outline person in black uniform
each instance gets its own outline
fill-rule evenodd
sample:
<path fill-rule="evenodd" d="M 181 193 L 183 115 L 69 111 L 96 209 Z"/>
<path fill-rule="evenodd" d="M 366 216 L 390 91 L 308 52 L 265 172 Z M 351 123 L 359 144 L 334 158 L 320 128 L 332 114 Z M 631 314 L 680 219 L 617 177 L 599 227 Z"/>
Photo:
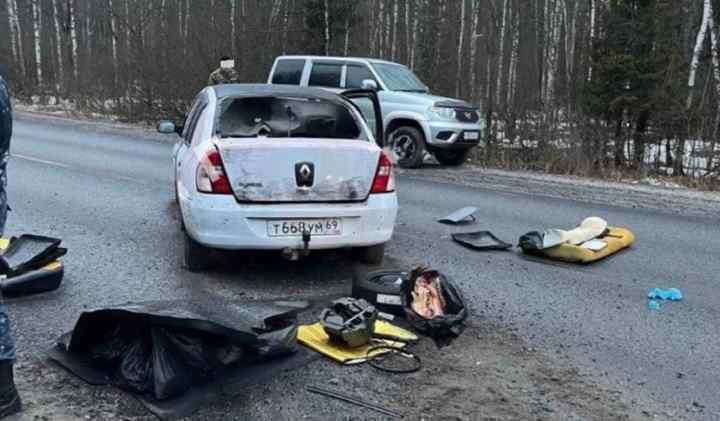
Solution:
<path fill-rule="evenodd" d="M 10 327 L 10 322 L 4 306 L 0 303 L 0 419 L 21 411 L 21 401 L 14 384 L 13 367 L 15 359 L 15 344 Z M 6 189 L 7 183 L 7 177 L 6 170 L 10 147 L 10 140 L 12 133 L 12 112 L 7 84 L 0 74 L 0 237 L 4 232 L 5 224 L 8 210 Z"/>

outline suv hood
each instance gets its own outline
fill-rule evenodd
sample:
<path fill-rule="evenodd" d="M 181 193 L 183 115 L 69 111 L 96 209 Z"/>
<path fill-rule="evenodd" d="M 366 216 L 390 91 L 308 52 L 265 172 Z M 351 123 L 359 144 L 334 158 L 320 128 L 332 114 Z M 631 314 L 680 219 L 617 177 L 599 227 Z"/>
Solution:
<path fill-rule="evenodd" d="M 414 104 L 424 105 L 428 107 L 435 106 L 472 108 L 477 110 L 477 107 L 465 101 L 457 99 L 429 94 L 423 93 L 410 92 L 390 91 L 395 95 L 401 96 L 404 99 L 406 99 Z"/>

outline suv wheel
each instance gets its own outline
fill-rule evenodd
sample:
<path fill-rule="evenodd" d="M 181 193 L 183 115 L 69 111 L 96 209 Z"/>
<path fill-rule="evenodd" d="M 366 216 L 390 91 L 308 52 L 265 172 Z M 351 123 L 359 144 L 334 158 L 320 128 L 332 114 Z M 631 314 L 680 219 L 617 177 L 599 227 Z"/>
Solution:
<path fill-rule="evenodd" d="M 470 150 L 468 148 L 463 150 L 445 150 L 435 151 L 434 155 L 440 164 L 450 166 L 458 166 L 463 164 L 466 160 L 469 154 Z"/>
<path fill-rule="evenodd" d="M 425 151 L 425 140 L 423 135 L 417 128 L 409 126 L 401 126 L 393 131 L 389 136 L 389 145 L 397 157 L 399 166 L 406 168 L 417 168 L 422 165 Z"/>
<path fill-rule="evenodd" d="M 208 268 L 210 265 L 210 250 L 190 237 L 186 232 L 185 234 L 184 257 L 185 267 L 192 272 L 198 272 Z"/>

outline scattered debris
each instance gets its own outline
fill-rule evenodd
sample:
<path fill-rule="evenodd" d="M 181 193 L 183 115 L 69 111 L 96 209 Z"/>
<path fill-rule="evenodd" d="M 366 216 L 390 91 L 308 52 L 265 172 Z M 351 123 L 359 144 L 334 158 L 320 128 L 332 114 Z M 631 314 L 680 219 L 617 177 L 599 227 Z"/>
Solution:
<path fill-rule="evenodd" d="M 374 306 L 381 312 L 388 313 L 392 315 L 404 315 L 401 294 L 401 287 L 404 279 L 409 276 L 407 272 L 396 270 L 381 270 L 367 273 L 358 273 L 353 277 L 352 294 L 353 298 L 364 299 Z"/>
<path fill-rule="evenodd" d="M 403 284 L 403 303 L 407 320 L 414 329 L 435 338 L 450 338 L 459 336 L 463 329 L 463 323 L 468 314 L 463 295 L 451 280 L 437 271 L 419 267 L 412 271 L 411 275 Z"/>
<path fill-rule="evenodd" d="M 603 259 L 631 246 L 635 240 L 634 234 L 627 229 L 616 227 L 606 227 L 605 222 L 599 218 L 587 218 L 580 227 L 570 231 L 556 230 L 549 230 L 542 233 L 535 231 L 530 232 L 520 237 L 518 246 L 527 254 L 554 260 L 571 263 L 591 263 Z"/>
<path fill-rule="evenodd" d="M 332 391 L 313 386 L 307 386 L 307 390 L 312 393 L 318 394 L 340 400 L 375 411 L 394 418 L 402 418 L 403 415 L 389 409 L 367 402 L 355 397 L 337 392 Z"/>
<path fill-rule="evenodd" d="M 420 370 L 422 366 L 421 359 L 415 354 L 404 348 L 400 349 L 389 345 L 377 345 L 369 349 L 367 360 L 371 366 L 381 371 L 394 374 L 406 374 L 416 372 Z M 386 352 L 377 352 L 379 351 L 388 351 Z"/>
<path fill-rule="evenodd" d="M 387 350 L 380 349 L 369 351 L 375 345 L 383 344 L 398 348 L 404 348 L 407 342 L 413 342 L 419 339 L 415 334 L 383 320 L 376 320 L 374 334 L 377 339 L 373 339 L 373 344 L 368 344 L 358 347 L 350 347 L 344 344 L 331 341 L 320 322 L 309 325 L 300 326 L 298 333 L 298 341 L 307 347 L 329 358 L 346 365 L 366 362 L 368 357 L 380 353 L 387 352 Z"/>
<path fill-rule="evenodd" d="M 654 300 L 649 300 L 648 304 L 648 308 L 651 310 L 658 310 L 660 309 L 660 305 L 657 301 L 653 299 Z"/>
<path fill-rule="evenodd" d="M 85 312 L 81 314 L 72 332 L 63 335 L 55 348 L 50 350 L 49 357 L 72 373 L 93 385 L 115 385 L 136 395 L 147 408 L 160 417 L 189 413 L 220 395 L 213 387 L 222 387 L 225 377 L 252 371 L 254 366 L 262 366 L 263 373 L 254 373 L 255 377 L 273 372 L 275 365 L 287 370 L 286 364 L 301 364 L 293 359 L 297 356 L 305 358 L 297 352 L 297 314 L 310 305 L 304 302 L 215 302 L 210 306 L 184 301 L 161 301 L 138 304 L 130 304 Z"/>
<path fill-rule="evenodd" d="M 377 310 L 364 299 L 342 298 L 332 302 L 330 306 L 322 311 L 320 318 L 320 323 L 332 342 L 339 343 L 354 348 L 368 344 L 373 336 L 375 328 L 375 323 L 377 319 Z"/>
<path fill-rule="evenodd" d="M 657 288 L 653 288 L 648 294 L 648 299 L 653 300 L 659 299 L 660 300 L 679 301 L 683 299 L 683 294 L 679 289 L 675 288 L 665 289 Z"/>
<path fill-rule="evenodd" d="M 512 247 L 512 244 L 500 240 L 493 234 L 489 231 L 478 231 L 480 232 L 458 233 L 452 234 L 452 239 L 462 245 L 478 251 L 497 250 L 506 250 Z"/>
<path fill-rule="evenodd" d="M 4 296 L 14 296 L 47 292 L 57 289 L 61 284 L 64 274 L 64 266 L 58 258 L 66 254 L 68 250 L 60 247 L 61 239 L 26 234 L 17 238 L 5 239 L 0 239 L 0 248 L 3 252 L 0 256 L 0 290 Z"/>
<path fill-rule="evenodd" d="M 477 220 L 473 214 L 478 211 L 478 207 L 464 207 L 442 218 L 438 219 L 438 222 L 454 225 L 471 223 Z"/>

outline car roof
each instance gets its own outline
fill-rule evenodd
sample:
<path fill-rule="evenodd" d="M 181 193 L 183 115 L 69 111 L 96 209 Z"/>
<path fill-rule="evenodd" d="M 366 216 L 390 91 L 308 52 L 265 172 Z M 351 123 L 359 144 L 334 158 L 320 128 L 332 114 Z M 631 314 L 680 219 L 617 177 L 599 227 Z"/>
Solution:
<path fill-rule="evenodd" d="M 276 58 L 279 59 L 299 59 L 328 60 L 332 61 L 333 60 L 355 62 L 362 62 L 377 63 L 388 64 L 401 65 L 403 64 L 390 61 L 375 58 L 355 57 L 331 56 L 298 55 L 284 55 Z"/>
<path fill-rule="evenodd" d="M 232 98 L 250 96 L 289 96 L 303 98 L 324 100 L 339 103 L 345 103 L 343 97 L 330 91 L 318 88 L 304 87 L 293 85 L 271 84 L 223 84 L 210 87 L 214 90 L 219 102 L 227 98 Z"/>

